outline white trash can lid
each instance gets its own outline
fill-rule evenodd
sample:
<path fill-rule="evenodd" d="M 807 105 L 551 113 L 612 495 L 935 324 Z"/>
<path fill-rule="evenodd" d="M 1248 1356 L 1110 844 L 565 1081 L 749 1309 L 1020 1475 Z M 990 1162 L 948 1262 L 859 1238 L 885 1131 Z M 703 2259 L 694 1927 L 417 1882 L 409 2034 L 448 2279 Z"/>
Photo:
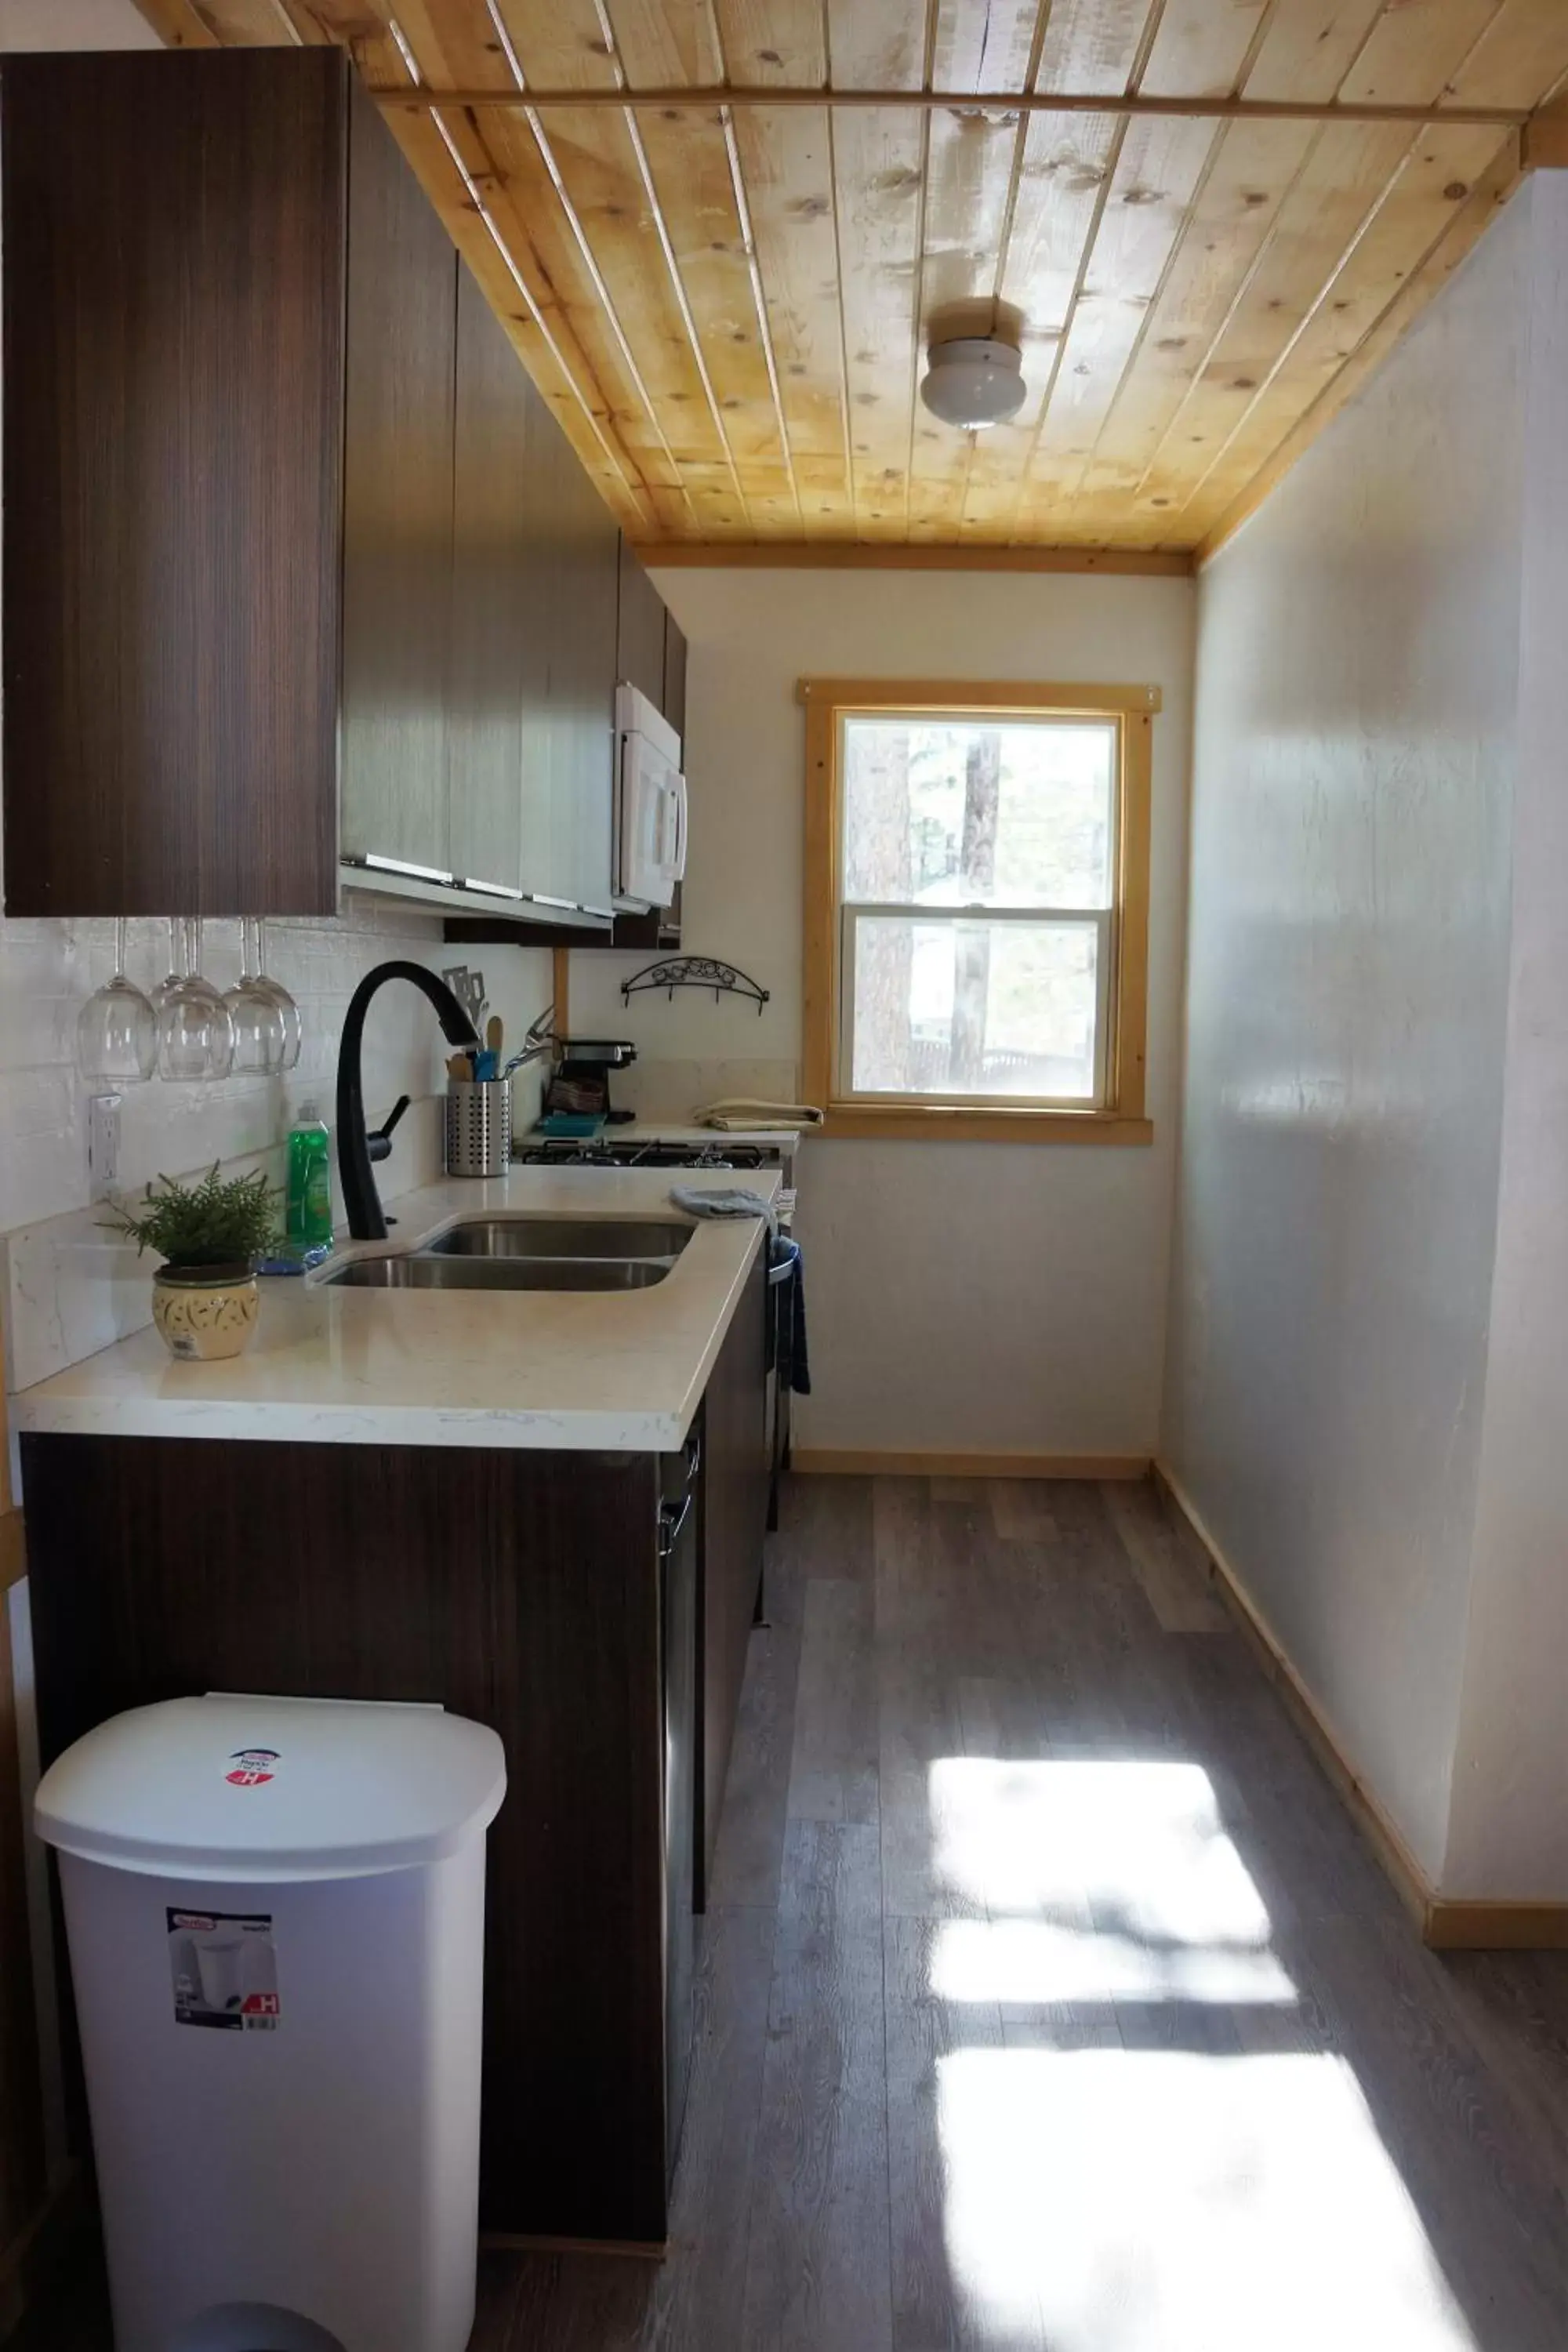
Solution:
<path fill-rule="evenodd" d="M 68 1853 L 126 1871 L 151 1875 L 236 1883 L 326 1880 L 383 1874 L 437 1862 L 482 1833 L 498 1811 L 507 1786 L 503 1748 L 494 1730 L 429 1706 L 213 1694 L 169 1701 L 124 1713 L 91 1730 L 52 1764 L 37 1790 L 35 1818 L 39 1837 Z"/>

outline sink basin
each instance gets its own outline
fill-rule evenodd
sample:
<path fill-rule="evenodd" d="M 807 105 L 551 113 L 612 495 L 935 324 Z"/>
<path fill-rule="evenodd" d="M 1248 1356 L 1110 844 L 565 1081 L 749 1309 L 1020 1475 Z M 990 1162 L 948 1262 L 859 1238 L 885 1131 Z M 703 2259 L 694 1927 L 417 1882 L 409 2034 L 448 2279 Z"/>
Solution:
<path fill-rule="evenodd" d="M 389 1289 L 607 1292 L 649 1287 L 667 1276 L 670 1264 L 663 1259 L 586 1258 L 534 1258 L 411 1255 L 350 1261 L 321 1278 L 336 1286 Z"/>
<path fill-rule="evenodd" d="M 420 1252 L 430 1256 L 517 1260 L 673 1260 L 688 1244 L 694 1228 L 673 1221 L 524 1217 L 500 1218 L 486 1217 L 461 1222 Z"/>
<path fill-rule="evenodd" d="M 609 1292 L 647 1287 L 666 1278 L 692 1235 L 691 1225 L 668 1221 L 525 1217 L 479 1217 L 460 1223 L 415 1253 L 350 1261 L 321 1277 L 325 1282 L 344 1286 L 373 1288 Z"/>

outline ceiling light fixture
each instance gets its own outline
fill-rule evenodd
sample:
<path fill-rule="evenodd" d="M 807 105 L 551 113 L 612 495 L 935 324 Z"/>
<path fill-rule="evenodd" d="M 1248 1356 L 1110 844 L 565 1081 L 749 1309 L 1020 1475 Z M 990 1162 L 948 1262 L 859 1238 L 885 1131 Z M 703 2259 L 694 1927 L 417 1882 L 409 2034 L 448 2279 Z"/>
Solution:
<path fill-rule="evenodd" d="M 1009 420 L 1022 405 L 1026 394 L 1019 348 L 997 336 L 952 339 L 931 342 L 928 352 L 928 371 L 919 388 L 925 405 L 941 421 L 965 429 L 981 429 Z"/>

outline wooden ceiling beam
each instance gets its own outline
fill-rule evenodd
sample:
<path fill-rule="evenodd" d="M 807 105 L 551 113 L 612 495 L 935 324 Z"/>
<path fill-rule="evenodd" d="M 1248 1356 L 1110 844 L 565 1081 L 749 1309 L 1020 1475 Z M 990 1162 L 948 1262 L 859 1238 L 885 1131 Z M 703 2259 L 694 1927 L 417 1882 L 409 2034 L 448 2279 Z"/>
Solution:
<path fill-rule="evenodd" d="M 1521 171 L 1568 168 L 1568 96 L 1555 100 L 1526 122 L 1521 137 Z"/>
<path fill-rule="evenodd" d="M 499 108 L 535 110 L 755 109 L 823 108 L 954 111 L 968 114 L 1089 114 L 1221 121 L 1468 126 L 1522 129 L 1531 120 L 1531 109 L 1491 106 L 1391 104 L 1130 93 L 1091 94 L 1075 91 L 985 91 L 712 86 L 642 89 L 604 87 L 572 89 L 437 89 L 427 86 L 372 90 L 378 104 L 392 111 Z"/>
<path fill-rule="evenodd" d="M 167 48 L 215 48 L 220 46 L 218 37 L 199 15 L 190 0 L 134 0 L 137 10 Z"/>
<path fill-rule="evenodd" d="M 710 568 L 1038 573 L 1100 573 L 1115 576 L 1189 576 L 1195 567 L 1193 553 L 1184 547 L 1117 548 L 1100 546 L 1010 545 L 991 541 L 945 542 L 897 541 L 643 541 L 636 549 L 647 568 Z"/>

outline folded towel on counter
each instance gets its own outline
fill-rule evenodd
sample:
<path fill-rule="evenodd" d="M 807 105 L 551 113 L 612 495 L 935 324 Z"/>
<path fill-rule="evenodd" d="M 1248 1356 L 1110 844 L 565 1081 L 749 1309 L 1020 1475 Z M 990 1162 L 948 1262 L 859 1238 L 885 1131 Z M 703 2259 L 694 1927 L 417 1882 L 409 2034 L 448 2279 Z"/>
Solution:
<path fill-rule="evenodd" d="M 694 1123 L 725 1132 L 773 1129 L 788 1131 L 824 1124 L 824 1113 L 820 1108 L 800 1104 L 740 1097 L 722 1099 L 693 1112 Z"/>
<path fill-rule="evenodd" d="M 672 1187 L 668 1195 L 671 1203 L 695 1217 L 707 1219 L 759 1218 L 766 1222 L 771 1236 L 776 1236 L 778 1229 L 777 1214 L 773 1206 L 754 1191 L 740 1187 L 706 1190 L 685 1187 Z"/>

